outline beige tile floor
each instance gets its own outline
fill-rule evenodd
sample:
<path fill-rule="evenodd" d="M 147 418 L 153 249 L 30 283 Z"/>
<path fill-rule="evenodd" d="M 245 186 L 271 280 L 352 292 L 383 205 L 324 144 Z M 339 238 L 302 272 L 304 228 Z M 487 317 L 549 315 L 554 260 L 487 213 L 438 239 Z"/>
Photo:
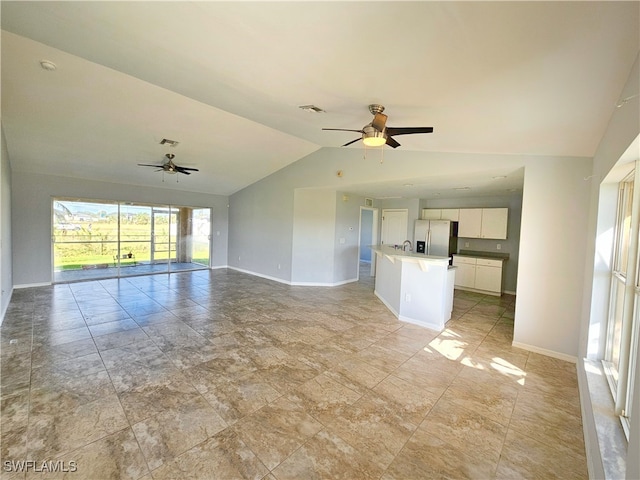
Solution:
<path fill-rule="evenodd" d="M 536 478 L 587 478 L 575 365 L 511 347 L 515 298 L 456 292 L 453 317 L 442 334 L 398 321 L 374 296 L 371 279 L 335 288 L 291 287 L 233 271 L 220 270 L 89 282 L 16 290 L 1 329 L 1 478 L 154 479 L 335 479 Z M 8 471 L 24 460 L 34 461 L 27 472 Z M 77 471 L 37 473 L 45 469 Z"/>

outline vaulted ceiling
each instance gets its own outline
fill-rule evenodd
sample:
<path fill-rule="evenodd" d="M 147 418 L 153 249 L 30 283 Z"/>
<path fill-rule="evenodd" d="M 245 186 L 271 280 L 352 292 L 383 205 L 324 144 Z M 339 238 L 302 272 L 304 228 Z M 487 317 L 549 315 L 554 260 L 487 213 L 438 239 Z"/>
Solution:
<path fill-rule="evenodd" d="M 395 150 L 385 147 L 385 162 L 406 151 L 572 156 L 592 157 L 621 96 L 622 90 L 640 47 L 639 2 L 58 2 L 2 1 L 2 123 L 13 170 L 229 195 L 319 149 L 335 147 L 338 156 L 341 145 L 359 136 L 352 132 L 322 131 L 323 127 L 360 129 L 372 119 L 367 104 L 384 104 L 389 126 L 433 126 L 435 133 L 397 137 L 402 146 Z M 140 163 L 162 163 L 165 153 L 174 153 L 176 164 L 200 169 L 199 173 L 178 178 L 136 166 Z M 323 113 L 311 113 L 298 108 L 309 103 L 322 108 Z M 159 144 L 163 137 L 180 142 L 175 148 Z M 56 64 L 54 72 L 41 68 L 42 59 Z M 437 182 L 420 179 L 427 189 L 437 188 Z M 345 148 L 362 148 L 361 141 Z"/>

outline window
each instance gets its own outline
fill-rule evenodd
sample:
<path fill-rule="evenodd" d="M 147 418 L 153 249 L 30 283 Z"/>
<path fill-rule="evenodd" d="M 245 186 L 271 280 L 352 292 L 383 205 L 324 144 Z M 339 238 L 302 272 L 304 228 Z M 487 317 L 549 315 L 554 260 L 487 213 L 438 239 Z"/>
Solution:
<path fill-rule="evenodd" d="M 603 364 L 614 399 L 616 412 L 620 417 L 625 433 L 629 436 L 629 421 L 633 391 L 633 373 L 638 361 L 637 342 L 640 319 L 640 258 L 638 246 L 640 242 L 640 196 L 638 191 L 634 193 L 636 169 L 620 182 L 615 232 L 615 243 L 610 302 Z"/>
<path fill-rule="evenodd" d="M 156 205 L 55 198 L 52 203 L 52 228 L 54 281 L 58 282 L 172 272 L 208 268 L 210 264 L 211 209 L 180 206 Z"/>

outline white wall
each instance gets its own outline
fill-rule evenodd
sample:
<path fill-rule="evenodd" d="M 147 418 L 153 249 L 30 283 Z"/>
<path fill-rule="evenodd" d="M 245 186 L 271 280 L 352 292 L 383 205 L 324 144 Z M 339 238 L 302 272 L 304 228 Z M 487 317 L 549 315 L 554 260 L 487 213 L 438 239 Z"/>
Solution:
<path fill-rule="evenodd" d="M 84 199 L 126 201 L 157 204 L 186 205 L 212 208 L 213 235 L 212 240 L 212 266 L 225 266 L 227 261 L 228 215 L 227 207 L 228 197 L 186 192 L 171 189 L 153 188 L 84 180 L 64 177 L 23 173 L 14 171 L 12 175 L 12 188 L 13 282 L 14 286 L 24 286 L 50 283 L 52 266 L 51 229 L 51 197 L 72 197 Z"/>
<path fill-rule="evenodd" d="M 336 219 L 336 193 L 332 190 L 304 189 L 297 189 L 294 193 L 292 260 L 292 283 L 298 284 L 329 285 L 333 284 L 334 273 L 333 268 L 334 264 Z"/>
<path fill-rule="evenodd" d="M 566 159 L 561 162 L 550 159 L 540 158 L 528 164 L 525 171 L 519 265 L 514 332 L 514 344 L 543 353 L 556 354 L 562 358 L 575 360 L 578 354 L 579 324 L 582 301 L 588 220 L 590 185 L 585 179 L 589 177 L 592 165 L 583 159 Z"/>
<path fill-rule="evenodd" d="M 11 178 L 11 168 L 4 134 L 4 130 L 0 127 L 0 141 L 1 145 L 0 156 L 1 165 L 0 168 L 0 287 L 1 291 L 0 300 L 0 324 L 1 324 L 10 301 L 13 289 L 12 246 L 12 239 L 11 220 L 12 216 L 11 205 L 11 191 L 12 187 Z"/>
<path fill-rule="evenodd" d="M 623 99 L 636 96 L 620 107 L 614 109 L 605 134 L 601 140 L 593 160 L 593 168 L 590 174 L 590 195 L 586 204 L 589 205 L 588 230 L 586 236 L 582 306 L 580 318 L 581 329 L 579 347 L 579 357 L 602 357 L 603 340 L 593 337 L 592 333 L 601 337 L 606 318 L 609 290 L 604 274 L 602 263 L 607 262 L 607 251 L 603 255 L 598 247 L 603 240 L 601 236 L 611 224 L 611 205 L 613 201 L 611 188 L 601 188 L 602 183 L 622 156 L 637 138 L 640 133 L 640 66 L 640 56 L 638 56 L 619 98 Z M 578 373 L 585 434 L 587 459 L 591 468 L 590 473 L 595 479 L 603 476 L 602 464 L 608 461 L 615 462 L 619 459 L 602 458 L 599 444 L 595 418 L 583 364 L 578 361 Z M 640 447 L 640 408 L 638 408 L 640 397 L 640 370 L 635 370 L 634 375 L 636 407 L 630 420 L 631 428 L 627 452 L 637 452 Z M 626 457 L 626 476 L 628 480 L 640 478 L 640 456 L 635 453 Z"/>

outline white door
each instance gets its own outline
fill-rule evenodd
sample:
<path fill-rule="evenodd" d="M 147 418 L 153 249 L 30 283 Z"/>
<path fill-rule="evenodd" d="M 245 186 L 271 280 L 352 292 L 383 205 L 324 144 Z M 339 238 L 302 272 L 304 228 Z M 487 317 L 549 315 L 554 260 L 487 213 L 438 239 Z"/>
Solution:
<path fill-rule="evenodd" d="M 387 245 L 402 245 L 403 242 L 408 239 L 407 224 L 408 226 L 408 209 L 387 209 L 382 211 L 382 234 L 381 243 Z"/>

